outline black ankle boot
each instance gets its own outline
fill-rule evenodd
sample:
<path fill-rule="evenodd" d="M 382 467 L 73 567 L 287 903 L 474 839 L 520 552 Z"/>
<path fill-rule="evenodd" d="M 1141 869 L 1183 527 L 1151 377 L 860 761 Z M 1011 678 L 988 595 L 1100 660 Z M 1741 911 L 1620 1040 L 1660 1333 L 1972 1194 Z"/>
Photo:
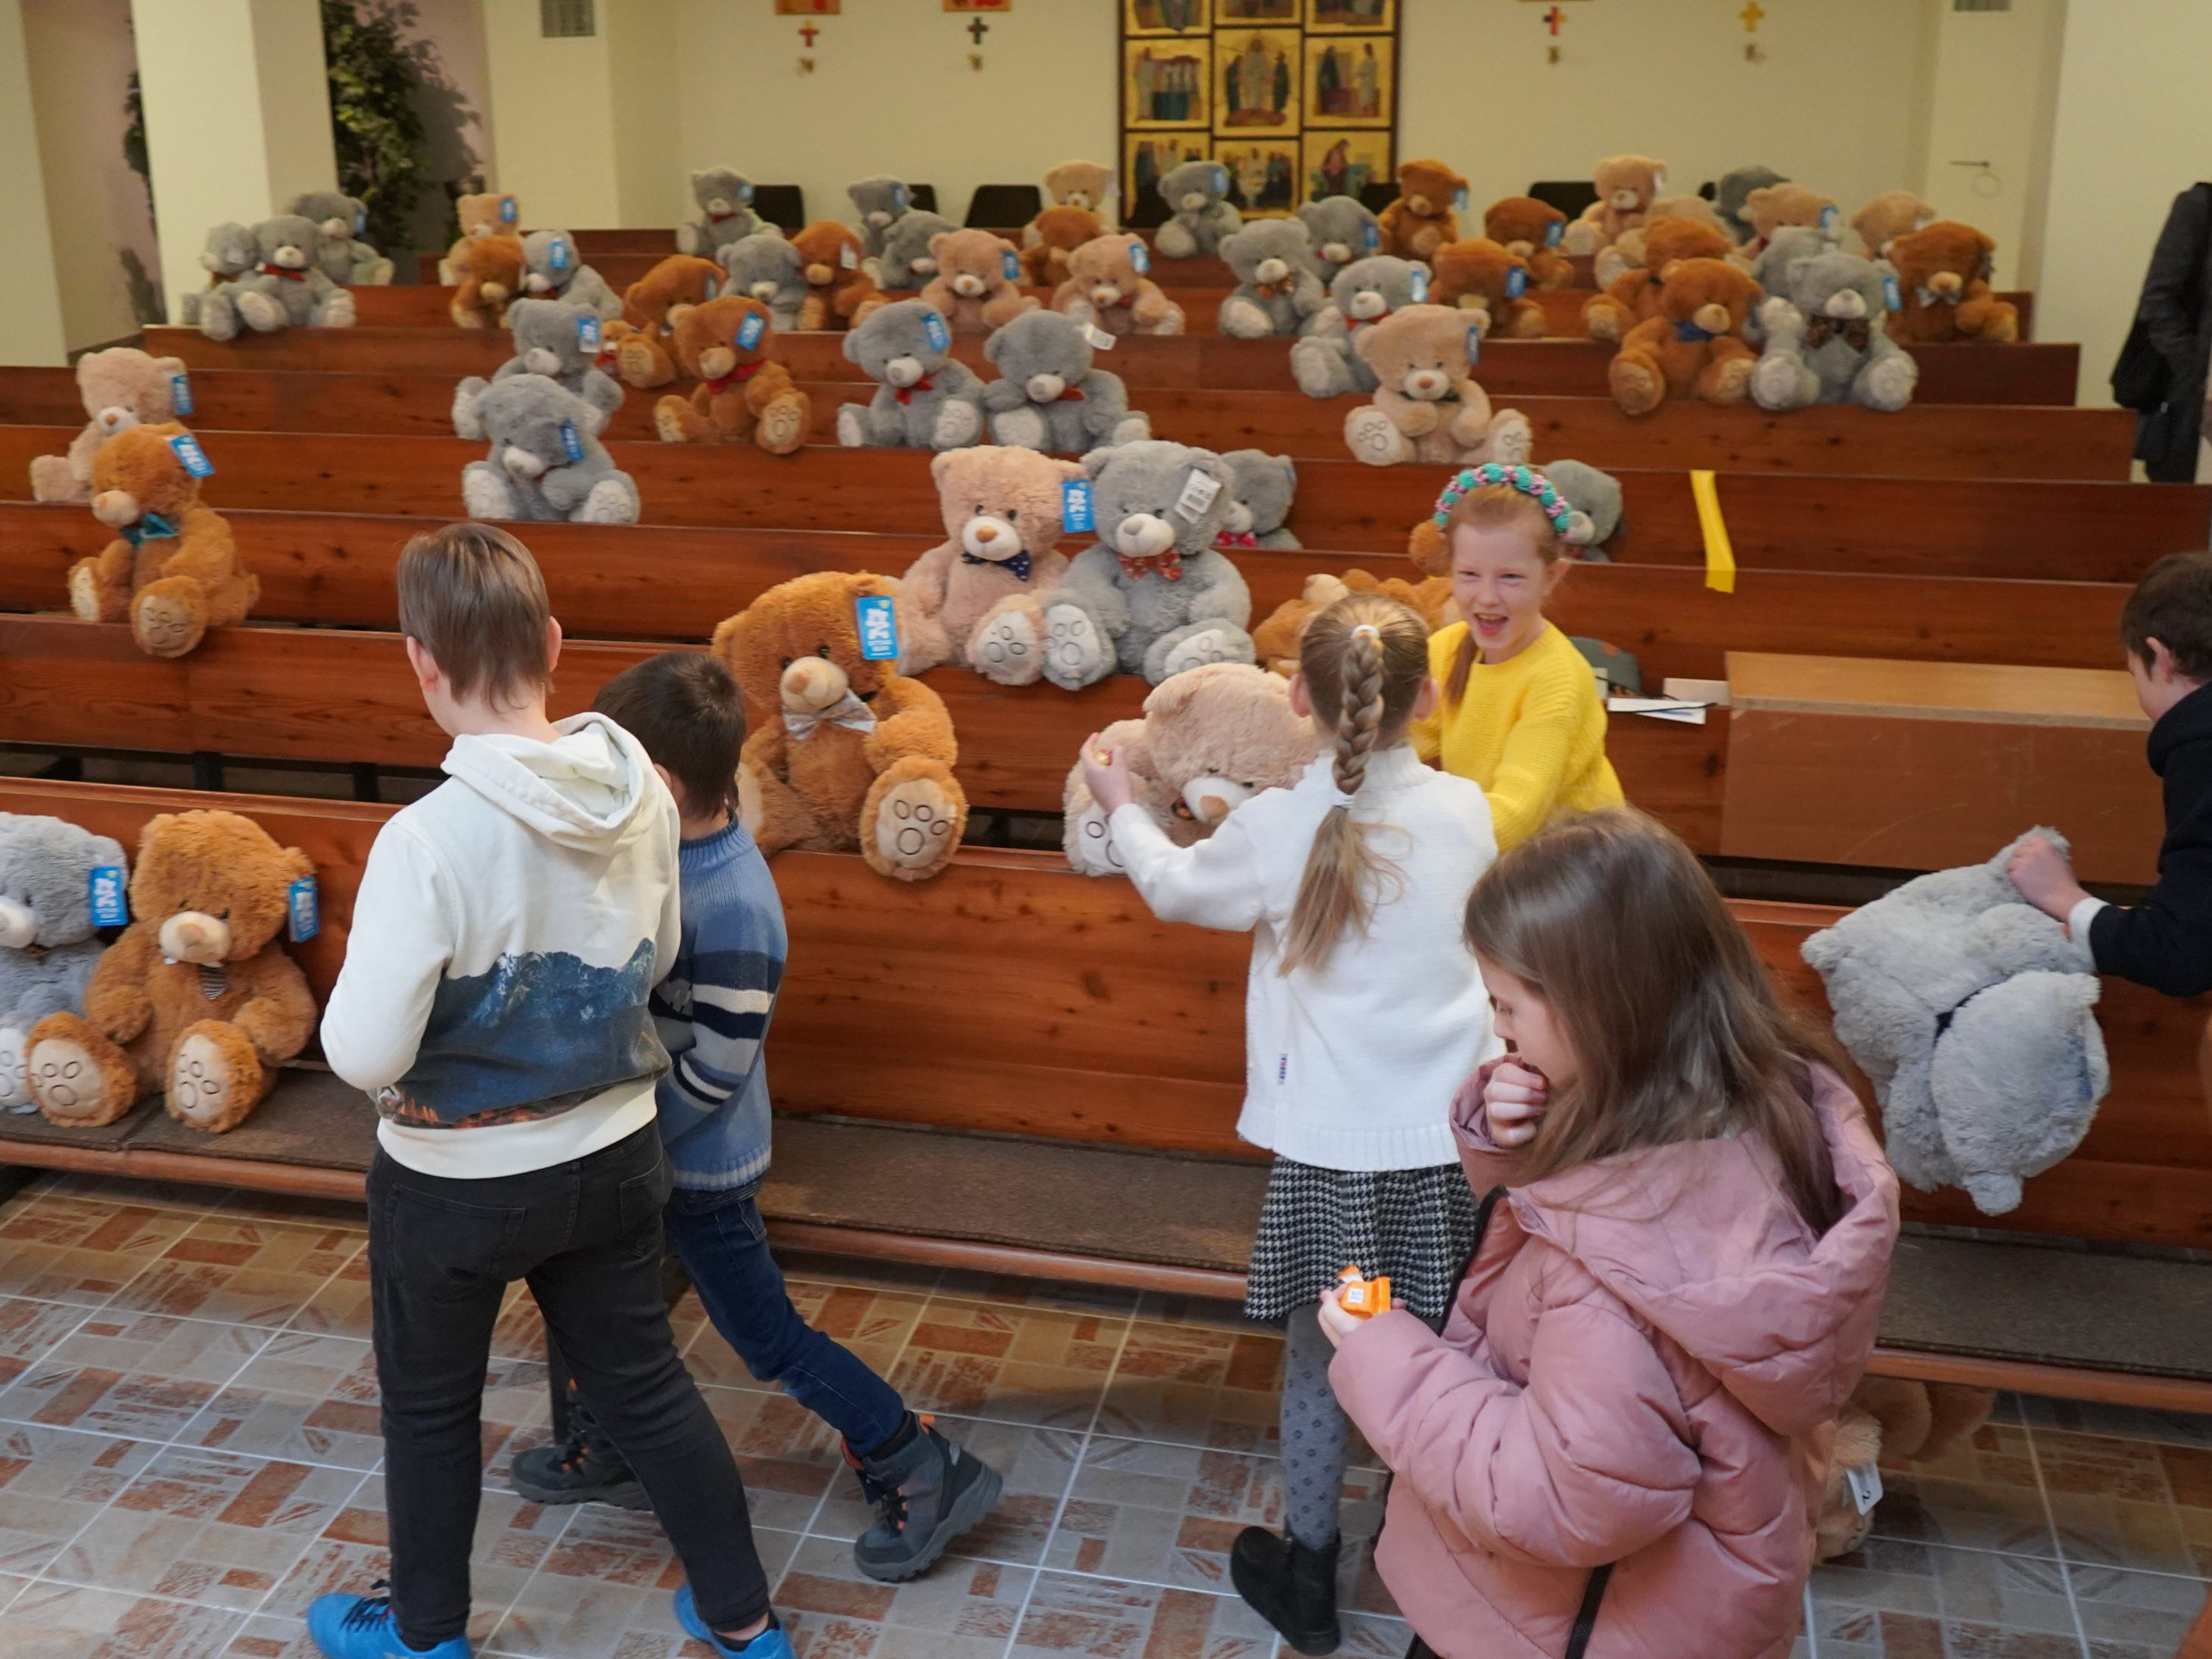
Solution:
<path fill-rule="evenodd" d="M 1325 1549 L 1313 1550 L 1288 1537 L 1280 1537 L 1261 1527 L 1247 1528 L 1235 1540 L 1231 1557 L 1231 1577 L 1241 1596 L 1268 1621 L 1298 1653 L 1312 1656 L 1332 1654 L 1341 1644 L 1337 1613 L 1336 1579 L 1341 1539 L 1333 1539 Z"/>

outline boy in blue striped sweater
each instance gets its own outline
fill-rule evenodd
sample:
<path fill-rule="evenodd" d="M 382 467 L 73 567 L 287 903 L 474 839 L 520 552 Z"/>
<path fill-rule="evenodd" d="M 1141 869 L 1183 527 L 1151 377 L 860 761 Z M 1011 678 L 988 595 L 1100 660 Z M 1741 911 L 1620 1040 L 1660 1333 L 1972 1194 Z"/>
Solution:
<path fill-rule="evenodd" d="M 777 1382 L 838 1431 L 878 1520 L 854 1546 L 856 1565 L 871 1578 L 896 1583 L 918 1576 L 998 1503 L 1000 1476 L 908 1410 L 899 1393 L 847 1349 L 804 1322 L 769 1251 L 756 1194 L 770 1162 L 771 1117 L 763 1051 L 782 974 L 787 939 L 780 901 L 764 859 L 736 815 L 736 772 L 747 728 L 740 692 L 723 665 L 704 653 L 672 652 L 641 663 L 607 683 L 594 707 L 637 738 L 672 793 L 680 815 L 679 879 L 682 939 L 673 965 L 652 994 L 651 1012 L 673 1064 L 657 1085 L 658 1127 L 675 1182 L 663 1220 L 677 1262 L 664 1262 L 664 1285 L 672 1307 L 687 1274 L 712 1322 L 759 1381 Z M 574 1389 L 560 1353 L 549 1344 L 556 1443 L 521 1453 L 512 1465 L 515 1489 L 538 1503 L 599 1501 L 642 1509 L 645 1492 Z"/>

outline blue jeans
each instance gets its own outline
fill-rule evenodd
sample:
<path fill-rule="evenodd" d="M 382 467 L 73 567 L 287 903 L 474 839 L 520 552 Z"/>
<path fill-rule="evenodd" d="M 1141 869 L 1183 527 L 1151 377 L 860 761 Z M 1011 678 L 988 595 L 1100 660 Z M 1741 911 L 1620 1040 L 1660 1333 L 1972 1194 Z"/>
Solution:
<path fill-rule="evenodd" d="M 757 1381 L 781 1384 L 793 1398 L 838 1431 L 855 1453 L 869 1453 L 884 1445 L 904 1424 L 907 1407 L 898 1392 L 843 1346 L 807 1324 L 790 1300 L 781 1270 L 771 1257 L 754 1188 L 733 1192 L 701 1193 L 676 1189 L 663 1211 L 663 1230 L 711 1322 Z M 568 1433 L 569 1377 L 561 1355 L 548 1344 L 556 1436 Z M 672 1307 L 682 1292 L 681 1275 L 663 1273 L 663 1285 Z M 579 1401 L 574 1413 L 586 1433 L 591 1432 L 589 1413 Z"/>

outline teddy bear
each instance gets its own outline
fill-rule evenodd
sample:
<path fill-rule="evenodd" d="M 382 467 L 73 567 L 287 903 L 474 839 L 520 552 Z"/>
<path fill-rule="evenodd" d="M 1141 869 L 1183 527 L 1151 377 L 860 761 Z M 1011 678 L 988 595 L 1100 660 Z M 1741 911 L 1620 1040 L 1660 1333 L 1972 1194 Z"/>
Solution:
<path fill-rule="evenodd" d="M 173 421 L 128 428 L 101 446 L 94 458 L 91 512 L 118 535 L 101 552 L 76 560 L 65 578 L 71 609 L 81 619 L 106 623 L 129 622 L 137 645 L 152 657 L 174 658 L 193 650 L 209 628 L 242 621 L 258 597 L 258 580 L 240 562 L 228 524 L 199 500 L 199 477 L 211 471 L 195 438 L 182 424 Z"/>
<path fill-rule="evenodd" d="M 1740 261 L 1755 261 L 1773 237 L 1784 228 L 1818 229 L 1832 240 L 1841 233 L 1840 211 L 1834 201 L 1804 185 L 1785 181 L 1752 191 L 1746 198 L 1743 216 L 1754 234 L 1738 252 Z"/>
<path fill-rule="evenodd" d="M 1515 465 L 1530 459 L 1533 434 L 1526 416 L 1512 409 L 1495 410 L 1471 372 L 1480 340 L 1480 330 L 1455 309 L 1416 303 L 1355 332 L 1352 348 L 1377 377 L 1371 402 L 1346 412 L 1344 428 L 1346 445 L 1355 458 L 1372 466 L 1417 462 L 1458 466 L 1492 462 Z"/>
<path fill-rule="evenodd" d="M 1685 218 L 1654 218 L 1640 234 L 1644 262 L 1620 274 L 1601 292 L 1584 303 L 1581 316 L 1589 338 L 1616 343 L 1634 326 L 1660 314 L 1663 291 L 1659 274 L 1679 259 L 1728 259 L 1734 249 L 1725 234 L 1696 221 Z"/>
<path fill-rule="evenodd" d="M 1084 476 L 1081 465 L 1020 447 L 977 447 L 941 453 L 931 463 L 947 539 L 919 557 L 901 579 L 899 594 L 900 672 L 916 674 L 947 664 L 965 665 L 996 684 L 1033 684 L 1042 676 L 1046 626 L 1041 602 L 1063 578 L 1069 562 L 1056 549 L 1063 530 L 1064 487 Z"/>
<path fill-rule="evenodd" d="M 1907 344 L 1968 341 L 1994 343 L 2015 343 L 2019 337 L 2018 308 L 1996 296 L 1988 281 L 1996 242 L 1988 234 L 1959 222 L 1938 221 L 1893 239 L 1887 246 L 1902 307 L 1887 319 L 1890 337 Z"/>
<path fill-rule="evenodd" d="M 1396 170 L 1401 198 L 1387 205 L 1379 216 L 1382 240 L 1379 252 L 1410 260 L 1426 260 L 1442 246 L 1460 240 L 1455 208 L 1464 203 L 1468 181 L 1443 163 L 1432 159 L 1404 161 Z"/>
<path fill-rule="evenodd" d="M 1185 312 L 1143 272 L 1150 262 L 1147 255 L 1141 268 L 1138 261 L 1145 246 L 1133 237 L 1117 234 L 1100 236 L 1078 248 L 1068 258 L 1068 276 L 1051 296 L 1051 308 L 1117 337 L 1135 334 L 1176 335 L 1184 331 Z"/>
<path fill-rule="evenodd" d="M 439 263 L 438 276 L 441 285 L 455 286 L 460 282 L 468 246 L 474 240 L 492 234 L 515 235 L 520 225 L 519 204 L 514 195 L 498 192 L 465 194 L 455 198 L 455 212 L 461 233 Z"/>
<path fill-rule="evenodd" d="M 849 184 L 846 191 L 860 217 L 859 228 L 865 258 L 874 258 L 881 256 L 888 231 L 909 208 L 909 192 L 905 183 L 890 175 L 877 175 Z"/>
<path fill-rule="evenodd" d="M 457 249 L 459 283 L 449 304 L 449 313 L 456 326 L 484 330 L 502 325 L 508 305 L 521 293 L 526 263 L 523 240 L 510 234 L 492 234 L 471 240 Z"/>
<path fill-rule="evenodd" d="M 797 328 L 802 331 L 841 331 L 850 326 L 861 308 L 877 292 L 875 282 L 862 266 L 862 245 L 857 234 L 839 221 L 815 221 L 791 240 L 800 258 L 806 292 L 799 304 Z"/>
<path fill-rule="evenodd" d="M 198 327 L 203 301 L 210 291 L 235 281 L 254 267 L 259 258 L 258 246 L 250 227 L 228 221 L 213 227 L 207 234 L 198 263 L 210 274 L 205 288 L 185 290 L 180 296 L 178 322 L 184 326 Z"/>
<path fill-rule="evenodd" d="M 356 319 L 352 294 L 331 282 L 319 268 L 320 232 L 311 221 L 295 215 L 283 215 L 262 222 L 252 228 L 258 262 L 252 270 L 204 295 L 198 317 L 202 334 L 216 341 L 234 338 L 241 325 L 257 332 L 276 332 L 289 326 L 351 326 Z"/>
<path fill-rule="evenodd" d="M 763 232 L 725 245 L 715 256 L 724 276 L 720 295 L 750 298 L 769 307 L 774 327 L 789 332 L 798 329 L 800 310 L 809 294 L 803 257 L 796 245 L 782 236 Z M 900 232 L 915 216 L 909 215 L 901 221 Z"/>
<path fill-rule="evenodd" d="M 767 308 L 756 300 L 726 295 L 690 310 L 677 323 L 673 336 L 674 355 L 683 371 L 698 381 L 689 398 L 665 393 L 653 410 L 656 433 L 663 442 L 753 442 L 769 454 L 792 454 L 804 446 L 813 424 L 811 399 L 794 383 L 787 369 L 769 355 L 773 326 Z"/>
<path fill-rule="evenodd" d="M 452 413 L 455 435 L 477 441 L 486 436 L 477 407 L 489 386 L 525 374 L 551 379 L 592 408 L 597 415 L 593 432 L 604 429 L 607 418 L 623 405 L 623 388 L 597 366 L 601 355 L 599 321 L 586 307 L 556 301 L 523 300 L 510 307 L 509 322 L 517 352 L 489 378 L 467 376 L 457 386 Z"/>
<path fill-rule="evenodd" d="M 143 423 L 164 422 L 173 418 L 179 383 L 186 382 L 187 368 L 181 358 L 153 356 L 134 347 L 119 347 L 88 352 L 77 359 L 74 371 L 81 403 L 89 418 L 64 455 L 33 457 L 28 468 L 33 501 L 83 502 L 92 496 L 93 459 L 102 444 L 118 433 Z"/>
<path fill-rule="evenodd" d="M 678 226 L 675 231 L 678 252 L 713 258 L 724 246 L 768 228 L 750 210 L 755 192 L 752 184 L 733 170 L 717 168 L 694 172 L 690 176 L 691 191 L 702 217 Z"/>
<path fill-rule="evenodd" d="M 1469 313 L 1468 319 L 1482 330 L 1482 338 L 1542 338 L 1547 326 L 1542 306 L 1524 296 L 1532 282 L 1527 263 L 1490 238 L 1471 238 L 1443 245 L 1433 255 L 1430 302 Z"/>
<path fill-rule="evenodd" d="M 1850 221 L 1851 228 L 1858 234 L 1867 258 L 1887 258 L 1891 242 L 1926 227 L 1937 217 L 1935 209 L 1910 191 L 1896 190 L 1881 194 L 1865 204 Z"/>
<path fill-rule="evenodd" d="M 1628 230 L 1611 246 L 1601 251 L 1593 260 L 1593 283 L 1602 290 L 1631 270 L 1649 266 L 1652 262 L 1647 252 L 1647 236 L 1653 228 L 1669 220 L 1699 224 L 1717 238 L 1723 258 L 1734 248 L 1727 229 L 1710 202 L 1698 196 L 1669 196 L 1653 200 L 1644 225 Z"/>
<path fill-rule="evenodd" d="M 1625 334 L 1609 368 L 1609 387 L 1618 406 L 1628 416 L 1646 415 L 1659 407 L 1668 397 L 1695 396 L 1711 404 L 1727 406 L 1743 401 L 1758 359 L 1741 335 L 1748 312 L 1759 297 L 1756 283 L 1733 264 L 1722 258 L 1692 258 L 1671 262 L 1661 270 L 1656 313 Z"/>
<path fill-rule="evenodd" d="M 1815 228 L 1784 227 L 1778 229 L 1750 264 L 1750 274 L 1766 298 L 1754 305 L 1746 324 L 1745 338 L 1757 347 L 1765 341 L 1765 316 L 1786 285 L 1786 274 L 1792 263 L 1837 251 L 1836 238 Z M 1731 260 L 1742 268 L 1741 258 Z"/>
<path fill-rule="evenodd" d="M 1200 160 L 1181 163 L 1161 179 L 1157 190 L 1171 215 L 1155 232 L 1153 245 L 1161 258 L 1178 259 L 1216 256 L 1223 239 L 1241 230 L 1243 221 L 1237 210 L 1225 200 L 1231 185 L 1226 167 L 1220 162 Z"/>
<path fill-rule="evenodd" d="M 526 266 L 521 291 L 526 297 L 564 300 L 589 307 L 603 322 L 618 319 L 623 302 L 595 269 L 581 262 L 572 237 L 564 229 L 535 230 L 523 239 Z"/>
<path fill-rule="evenodd" d="M 1823 403 L 1847 402 L 1891 413 L 1909 404 L 1917 379 L 1917 363 L 1885 330 L 1885 274 L 1872 262 L 1839 252 L 1792 260 L 1783 272 L 1783 285 L 1760 307 L 1765 344 L 1751 376 L 1750 392 L 1760 407 L 1778 412 Z"/>
<path fill-rule="evenodd" d="M 462 493 L 465 510 L 471 518 L 605 524 L 635 523 L 641 512 L 638 492 L 629 475 L 617 469 L 596 434 L 605 417 L 600 411 L 550 378 L 523 373 L 490 385 L 476 401 L 476 414 L 490 449 L 488 459 L 469 463 L 463 471 Z"/>
<path fill-rule="evenodd" d="M 1121 750 L 1133 776 L 1137 800 L 1174 843 L 1185 847 L 1208 837 L 1235 808 L 1263 789 L 1292 787 L 1320 753 L 1321 739 L 1310 720 L 1292 710 L 1286 681 L 1249 664 L 1217 663 L 1200 666 L 1164 682 L 1147 694 L 1141 719 L 1115 721 L 1098 734 L 1098 747 Z M 1091 877 L 1127 874 L 1106 815 L 1091 797 L 1079 757 L 1064 784 L 1063 848 L 1071 867 Z"/>
<path fill-rule="evenodd" d="M 1382 247 L 1382 237 L 1379 217 L 1353 197 L 1339 195 L 1301 204 L 1297 216 L 1306 228 L 1315 267 L 1325 286 L 1349 264 L 1375 255 Z"/>
<path fill-rule="evenodd" d="M 309 191 L 296 197 L 285 210 L 315 222 L 323 237 L 319 265 L 334 283 L 344 285 L 389 285 L 393 279 L 394 264 L 362 239 L 367 228 L 368 210 L 366 203 L 337 191 Z"/>
<path fill-rule="evenodd" d="M 33 1109 L 25 1068 L 26 1037 L 48 1014 L 82 1012 L 85 989 L 104 948 L 95 933 L 102 920 L 94 903 L 96 885 L 120 898 L 125 856 L 119 843 L 57 817 L 0 813 L 0 1109 L 16 1113 Z"/>
<path fill-rule="evenodd" d="M 1235 289 L 1219 305 L 1217 326 L 1221 334 L 1235 338 L 1293 337 L 1307 331 L 1314 316 L 1327 304 L 1328 293 L 1315 266 L 1309 234 L 1301 222 L 1281 219 L 1255 220 L 1219 242 L 1219 253 L 1237 280 Z"/>
<path fill-rule="evenodd" d="M 878 385 L 868 404 L 848 403 L 838 410 L 837 441 L 843 447 L 911 447 L 947 451 L 975 443 L 983 434 L 982 382 L 971 368 L 951 357 L 952 332 L 942 315 L 921 300 L 905 300 L 878 308 L 843 337 L 843 355 Z"/>
<path fill-rule="evenodd" d="M 882 626 L 895 605 L 898 585 L 887 576 L 820 571 L 773 586 L 715 629 L 711 650 L 728 667 L 753 712 L 752 732 L 743 747 L 738 775 L 741 819 L 764 854 L 788 848 L 860 852 L 871 868 L 896 880 L 915 881 L 937 874 L 951 861 L 964 829 L 968 804 L 952 770 L 958 751 L 950 714 L 934 690 L 896 671 L 896 628 Z"/>
<path fill-rule="evenodd" d="M 1571 261 L 1559 251 L 1565 240 L 1568 221 L 1565 212 L 1532 196 L 1509 196 L 1492 204 L 1485 211 L 1483 234 L 1528 263 L 1531 281 L 1536 287 L 1550 289 L 1574 286 L 1577 276 Z"/>
<path fill-rule="evenodd" d="M 880 289 L 897 291 L 918 290 L 937 274 L 939 262 L 930 246 L 938 236 L 954 233 L 959 228 L 951 221 L 933 212 L 912 209 L 899 218 L 886 235 L 884 250 L 877 264 L 876 281 Z"/>
<path fill-rule="evenodd" d="M 1076 555 L 1060 584 L 1045 600 L 1045 678 L 1066 690 L 1077 690 L 1120 672 L 1142 674 L 1155 684 L 1206 662 L 1254 661 L 1249 589 L 1234 563 L 1213 546 L 1229 516 L 1232 474 L 1219 455 L 1164 441 L 1144 440 L 1089 453 L 1082 460 L 1097 543 Z"/>
<path fill-rule="evenodd" d="M 1242 549 L 1297 550 L 1304 544 L 1285 526 L 1295 500 L 1297 480 L 1296 465 L 1291 457 L 1271 455 L 1255 448 L 1223 453 L 1221 459 L 1231 470 L 1230 505 L 1227 518 L 1214 543 L 1224 552 Z"/>
<path fill-rule="evenodd" d="M 1620 240 L 1623 234 L 1643 225 L 1666 179 L 1666 162 L 1635 154 L 1608 157 L 1597 163 L 1592 174 L 1597 198 L 1569 227 L 1563 242 L 1564 251 L 1571 255 L 1595 255 Z"/>
<path fill-rule="evenodd" d="M 993 442 L 1076 454 L 1150 436 L 1149 418 L 1128 407 L 1127 392 L 1119 376 L 1093 367 L 1093 350 L 1081 324 L 1056 311 L 1037 311 L 1020 315 L 990 336 L 984 346 L 986 359 L 998 368 L 999 378 L 985 383 L 982 400 Z"/>
<path fill-rule="evenodd" d="M 1030 286 L 1057 288 L 1071 276 L 1070 258 L 1074 251 L 1106 234 L 1100 218 L 1087 209 L 1056 205 L 1042 210 L 1024 230 L 1024 244 L 1018 254 L 1024 280 Z"/>
<path fill-rule="evenodd" d="M 1353 340 L 1363 330 L 1412 304 L 1426 302 L 1431 278 L 1427 265 L 1380 254 L 1354 262 L 1340 271 L 1330 285 L 1330 302 L 1316 316 L 1307 334 L 1291 344 L 1291 373 L 1300 389 L 1313 398 L 1329 398 L 1350 392 L 1373 392 L 1376 384 L 1374 372 L 1353 349 Z"/>
<path fill-rule="evenodd" d="M 1739 246 L 1751 241 L 1757 234 L 1748 216 L 1747 204 L 1752 191 L 1788 181 L 1783 174 L 1761 164 L 1724 171 L 1717 181 L 1714 204 L 1724 228 Z"/>
<path fill-rule="evenodd" d="M 304 974 L 283 949 L 280 936 L 298 913 L 300 894 L 311 893 L 315 868 L 305 852 L 280 846 L 253 820 L 229 811 L 199 810 L 152 817 L 142 832 L 128 886 L 131 925 L 101 956 L 85 988 L 82 1012 L 51 1012 L 30 1029 L 25 1044 L 29 1090 L 42 1115 L 58 1126 L 90 1128 L 114 1122 L 148 1093 L 164 1092 L 169 1115 L 191 1128 L 220 1134 L 240 1125 L 273 1085 L 279 1065 L 301 1053 L 313 1033 L 318 1012 Z"/>
<path fill-rule="evenodd" d="M 1456 618 L 1450 607 L 1450 582 L 1447 577 L 1432 576 L 1418 583 L 1399 577 L 1378 579 L 1364 569 L 1354 568 L 1340 575 L 1320 572 L 1307 577 L 1297 597 L 1285 600 L 1252 631 L 1259 665 L 1286 680 L 1298 671 L 1302 641 L 1310 619 L 1352 592 L 1376 592 L 1396 600 L 1419 613 L 1431 635 Z"/>
<path fill-rule="evenodd" d="M 2063 926 L 2024 902 L 2005 873 L 2018 840 L 1984 863 L 1920 875 L 1804 940 L 1801 953 L 1825 981 L 1837 1037 L 1872 1083 L 1882 1113 L 1884 1149 L 1900 1177 L 1919 1190 L 1960 1184 L 1983 1214 L 2002 1214 L 2019 1205 L 2024 1180 L 2061 1162 L 2084 1136 L 2111 1080 L 2104 1040 L 2094 1012 L 2101 984 Z M 2030 830 L 2065 851 L 2066 842 L 2051 830 Z"/>
<path fill-rule="evenodd" d="M 614 370 L 626 384 L 647 390 L 664 385 L 675 377 L 676 367 L 666 346 L 673 320 L 686 310 L 716 296 L 721 290 L 724 268 L 716 262 L 679 254 L 660 260 L 623 292 L 622 318 L 601 329 L 600 368 Z"/>
<path fill-rule="evenodd" d="M 1061 163 L 1048 171 L 1044 176 L 1045 189 L 1055 205 L 1082 208 L 1104 217 L 1103 206 L 1113 192 L 1114 171 L 1095 162 L 1077 161 Z"/>
<path fill-rule="evenodd" d="M 933 236 L 927 248 L 939 266 L 920 296 L 945 316 L 957 332 L 989 332 L 1039 304 L 1036 297 L 1023 294 L 1017 283 L 1021 274 L 1018 255 L 1012 244 L 986 230 L 963 229 Z"/>
<path fill-rule="evenodd" d="M 1986 1388 L 1869 1375 L 1862 1377 L 1838 1415 L 1826 1467 L 1823 1495 L 1816 1519 L 1816 1559 L 1831 1560 L 1857 1550 L 1870 1529 L 1880 1491 L 1879 1463 L 1938 1462 L 1956 1445 L 1974 1435 L 1987 1421 L 1995 1406 L 1995 1391 Z"/>

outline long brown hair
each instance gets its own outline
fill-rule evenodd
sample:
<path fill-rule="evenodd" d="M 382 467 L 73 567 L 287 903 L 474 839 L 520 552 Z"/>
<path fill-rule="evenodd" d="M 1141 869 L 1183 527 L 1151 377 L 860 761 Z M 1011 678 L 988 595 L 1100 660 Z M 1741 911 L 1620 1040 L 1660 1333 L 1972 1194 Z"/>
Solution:
<path fill-rule="evenodd" d="M 1480 486 L 1461 496 L 1452 506 L 1441 532 L 1446 574 L 1450 568 L 1452 537 L 1462 526 L 1476 529 L 1510 528 L 1525 533 L 1547 571 L 1562 555 L 1562 543 L 1539 500 L 1506 483 Z M 1480 650 L 1472 625 L 1467 625 L 1442 691 L 1447 708 L 1456 708 L 1463 699 Z"/>
<path fill-rule="evenodd" d="M 1518 1179 L 1536 1180 L 1637 1149 L 1734 1134 L 1757 1136 L 1772 1152 L 1786 1193 L 1809 1226 L 1824 1232 L 1843 1210 L 1826 1140 L 1807 1097 L 1809 1069 L 1834 1062 L 1824 1041 L 1802 1027 L 1780 1006 L 1746 936 L 1698 860 L 1672 832 L 1633 811 L 1611 810 L 1565 819 L 1503 855 L 1479 880 L 1467 905 L 1466 939 L 1477 955 L 1522 980 L 1548 1007 L 1577 1058 L 1578 1077 L 1550 1101 L 1534 1138 L 1522 1152 Z"/>
<path fill-rule="evenodd" d="M 1334 736 L 1334 778 L 1340 792 L 1357 795 L 1370 756 L 1400 741 L 1428 675 L 1425 625 L 1411 608 L 1380 594 L 1354 592 L 1311 618 L 1301 644 L 1300 667 L 1317 720 Z M 1279 972 L 1323 965 L 1346 933 L 1364 933 L 1395 867 L 1370 843 L 1368 826 L 1353 823 L 1349 805 L 1339 804 L 1327 812 L 1315 835 L 1289 922 Z"/>

